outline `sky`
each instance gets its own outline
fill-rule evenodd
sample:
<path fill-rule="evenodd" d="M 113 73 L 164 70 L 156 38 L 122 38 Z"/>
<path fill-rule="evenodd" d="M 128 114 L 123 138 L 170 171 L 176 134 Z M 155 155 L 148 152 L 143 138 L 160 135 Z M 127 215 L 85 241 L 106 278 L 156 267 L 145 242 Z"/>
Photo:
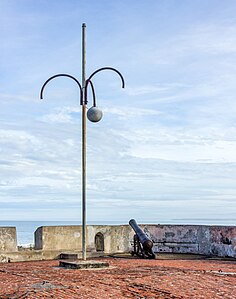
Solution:
<path fill-rule="evenodd" d="M 81 111 L 78 86 L 68 78 L 56 78 L 46 86 L 43 101 L 38 98 L 43 83 L 51 76 L 60 73 L 68 73 L 81 81 L 81 25 L 86 22 L 86 71 L 87 77 L 98 68 L 109 66 L 117 69 L 124 75 L 126 86 L 123 90 L 118 75 L 107 70 L 98 74 L 92 79 L 95 87 L 98 107 L 103 110 L 103 119 L 98 123 L 87 122 L 87 222 L 127 222 L 133 217 L 140 223 L 174 223 L 236 225 L 236 16 L 236 2 L 216 0 L 149 0 L 145 1 L 135 0 L 50 0 L 0 0 L 0 143 L 0 220 L 66 220 L 81 221 Z M 88 108 L 93 105 L 90 94 Z"/>

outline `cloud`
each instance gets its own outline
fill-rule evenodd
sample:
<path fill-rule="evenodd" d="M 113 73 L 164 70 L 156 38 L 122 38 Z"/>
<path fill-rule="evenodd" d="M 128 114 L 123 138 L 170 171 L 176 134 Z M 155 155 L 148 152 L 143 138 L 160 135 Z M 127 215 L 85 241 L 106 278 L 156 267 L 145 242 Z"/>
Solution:
<path fill-rule="evenodd" d="M 149 115 L 153 116 L 160 115 L 160 112 L 156 110 L 141 108 L 117 106 L 116 107 L 112 106 L 114 107 L 105 108 L 103 109 L 104 113 L 109 114 L 113 114 L 120 117 L 125 118 L 134 118 L 142 116 L 149 116 Z"/>
<path fill-rule="evenodd" d="M 78 116 L 77 118 L 73 117 L 76 115 L 77 117 L 81 111 L 81 107 L 80 106 L 76 107 L 68 107 L 56 108 L 54 113 L 46 114 L 37 119 L 39 119 L 41 121 L 48 123 L 69 123 L 78 122 Z"/>
<path fill-rule="evenodd" d="M 131 128 L 128 133 L 126 132 L 116 132 L 117 134 L 130 141 L 130 146 L 126 152 L 129 155 L 136 157 L 150 159 L 150 158 L 175 161 L 178 162 L 194 162 L 217 163 L 235 163 L 236 161 L 235 155 L 236 145 L 236 141 L 234 133 L 235 129 L 231 131 L 231 134 L 226 130 L 207 128 L 205 130 L 193 130 L 184 128 L 172 129 L 164 128 L 160 129 L 154 126 L 154 128 L 133 130 Z"/>
<path fill-rule="evenodd" d="M 235 197 L 236 159 L 235 116 L 236 110 L 235 91 L 235 52 L 236 44 L 235 33 L 234 6 L 231 2 L 223 5 L 206 5 L 202 3 L 178 6 L 152 1 L 147 9 L 143 3 L 133 5 L 125 3 L 121 6 L 113 2 L 92 5 L 86 1 L 79 5 L 61 1 L 36 4 L 32 6 L 1 1 L 2 49 L 0 74 L 2 82 L 0 93 L 1 112 L 0 148 L 1 156 L 0 191 L 1 213 L 15 218 L 65 218 L 70 216 L 78 220 L 81 203 L 81 108 L 79 104 L 79 92 L 69 80 L 59 79 L 45 90 L 45 102 L 38 99 L 39 90 L 46 79 L 55 73 L 64 72 L 80 77 L 80 37 L 77 32 L 85 16 L 88 23 L 87 48 L 88 59 L 87 74 L 104 65 L 111 65 L 122 71 L 126 82 L 125 90 L 120 89 L 120 85 L 109 72 L 94 80 L 98 103 L 104 113 L 103 120 L 97 124 L 87 123 L 87 175 L 88 219 L 128 219 L 132 217 L 143 220 L 163 221 L 167 219 L 208 218 L 213 214 L 220 219 L 232 218 Z M 29 204 L 32 214 L 27 211 Z"/>
<path fill-rule="evenodd" d="M 215 55 L 224 54 L 235 54 L 236 46 L 236 40 L 235 38 L 236 30 L 233 22 L 228 21 L 228 22 L 221 21 L 217 24 L 213 22 L 209 24 L 209 22 L 201 24 L 196 27 L 190 27 L 190 32 L 181 36 L 181 34 L 175 41 L 182 45 L 182 51 L 186 53 L 187 52 L 192 53 L 189 51 L 198 51 L 207 53 Z"/>
<path fill-rule="evenodd" d="M 129 95 L 134 96 L 147 94 L 154 93 L 161 93 L 171 90 L 169 89 L 174 87 L 167 84 L 165 85 L 156 86 L 152 85 L 143 85 L 136 87 L 127 87 L 126 89 L 126 93 Z"/>

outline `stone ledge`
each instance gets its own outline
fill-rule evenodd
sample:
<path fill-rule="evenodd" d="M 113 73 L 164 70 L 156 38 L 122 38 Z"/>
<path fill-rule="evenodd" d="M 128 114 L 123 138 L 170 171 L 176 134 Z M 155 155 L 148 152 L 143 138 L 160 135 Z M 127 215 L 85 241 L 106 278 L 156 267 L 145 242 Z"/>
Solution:
<path fill-rule="evenodd" d="M 77 261 L 60 261 L 59 263 L 59 267 L 63 267 L 69 269 L 86 269 L 103 268 L 107 268 L 109 267 L 109 263 L 108 262 L 92 261 L 84 261 L 79 260 Z"/>

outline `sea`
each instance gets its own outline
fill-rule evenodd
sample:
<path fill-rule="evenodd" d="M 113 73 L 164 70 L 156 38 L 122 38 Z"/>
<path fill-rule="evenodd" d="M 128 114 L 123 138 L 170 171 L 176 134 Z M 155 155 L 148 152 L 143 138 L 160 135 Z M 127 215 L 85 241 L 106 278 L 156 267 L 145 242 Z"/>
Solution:
<path fill-rule="evenodd" d="M 13 221 L 10 220 L 6 221 L 0 221 L 0 227 L 16 227 L 17 235 L 17 244 L 18 246 L 29 247 L 34 245 L 34 233 L 37 229 L 38 227 L 43 226 L 55 226 L 76 225 L 81 225 L 81 221 Z M 90 222 L 88 220 L 87 224 L 90 225 L 94 224 L 99 225 L 111 225 L 124 224 L 128 224 L 121 221 L 112 221 L 106 222 L 102 221 Z"/>
<path fill-rule="evenodd" d="M 38 227 L 43 226 L 53 226 L 76 225 L 81 225 L 81 221 L 18 221 L 0 221 L 0 227 L 10 227 L 8 226 L 16 227 L 17 235 L 17 245 L 25 247 L 34 246 L 34 233 Z M 137 219 L 137 223 L 154 224 L 177 224 L 208 225 L 223 225 L 236 226 L 236 219 L 202 219 L 204 218 L 198 219 L 192 219 L 194 218 L 189 219 L 171 219 L 164 221 L 140 221 Z M 90 225 L 115 225 L 128 224 L 129 219 L 128 221 L 88 221 L 87 224 Z"/>

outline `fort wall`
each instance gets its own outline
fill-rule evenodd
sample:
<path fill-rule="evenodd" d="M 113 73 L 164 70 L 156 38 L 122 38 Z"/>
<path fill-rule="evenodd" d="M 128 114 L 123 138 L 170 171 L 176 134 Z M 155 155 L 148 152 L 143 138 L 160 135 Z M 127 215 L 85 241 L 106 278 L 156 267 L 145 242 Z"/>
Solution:
<path fill-rule="evenodd" d="M 186 253 L 225 257 L 231 257 L 236 258 L 236 226 L 216 226 L 194 225 L 140 225 L 143 230 L 154 241 L 154 252 Z M 75 252 L 81 257 L 82 230 L 80 226 L 41 226 L 35 232 L 35 245 L 33 249 L 21 249 L 17 247 L 16 231 L 15 227 L 0 228 L 0 262 L 31 260 L 44 260 L 58 258 L 62 252 Z M 126 253 L 132 250 L 134 232 L 129 225 L 116 225 L 112 226 L 106 225 L 87 225 L 87 248 L 88 256 L 97 256 L 107 254 L 122 253 Z"/>
<path fill-rule="evenodd" d="M 9 252 L 13 252 L 17 251 L 17 241 L 16 228 L 14 227 L 0 227 L 0 262 L 5 262 L 6 260 L 4 253 Z"/>

